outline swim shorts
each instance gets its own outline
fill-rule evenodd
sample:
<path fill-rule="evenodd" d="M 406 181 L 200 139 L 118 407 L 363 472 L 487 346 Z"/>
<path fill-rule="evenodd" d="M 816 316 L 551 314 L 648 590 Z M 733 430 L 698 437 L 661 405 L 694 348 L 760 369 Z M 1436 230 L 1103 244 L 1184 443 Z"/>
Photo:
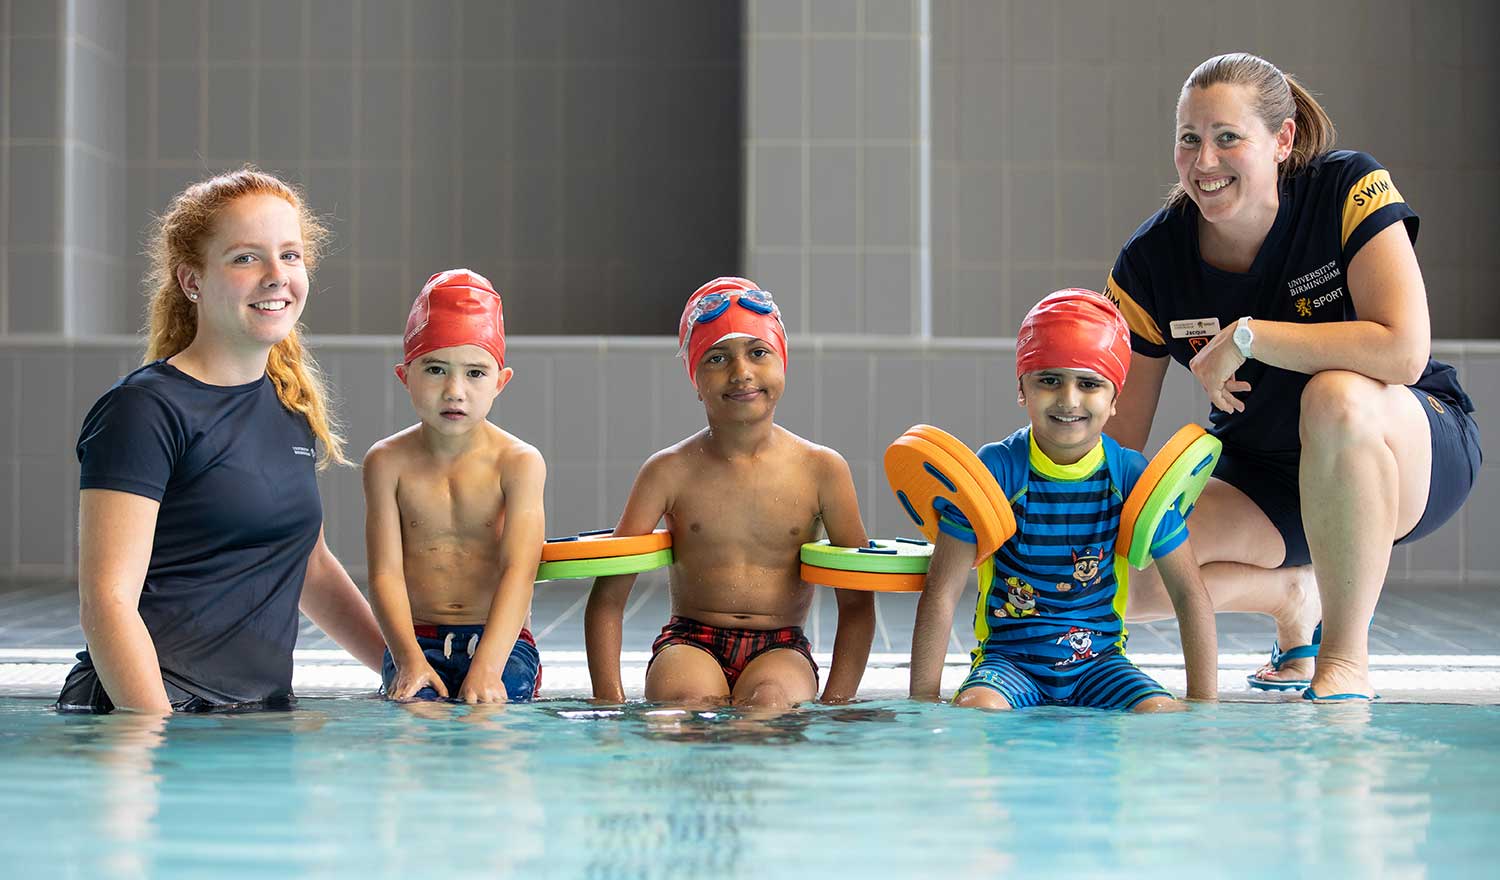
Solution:
<path fill-rule="evenodd" d="M 1012 707 L 1018 709 L 1044 705 L 1059 705 L 1127 711 L 1149 697 L 1162 696 L 1171 697 L 1170 693 L 1122 654 L 1110 653 L 1063 668 L 1025 662 L 996 653 L 986 653 L 977 657 L 968 676 L 954 695 L 972 687 L 987 687 L 1001 694 Z"/>
<path fill-rule="evenodd" d="M 1478 429 L 1471 415 L 1454 401 L 1446 400 L 1420 389 L 1408 387 L 1421 404 L 1430 428 L 1432 459 L 1429 495 L 1425 510 L 1413 530 L 1396 541 L 1397 545 L 1412 542 L 1437 530 L 1463 505 L 1478 475 L 1482 460 Z M 1303 566 L 1311 561 L 1300 505 L 1299 475 L 1300 451 L 1265 453 L 1226 445 L 1213 475 L 1240 490 L 1265 513 L 1284 540 L 1286 555 L 1280 567 Z"/>
<path fill-rule="evenodd" d="M 483 635 L 485 626 L 478 624 L 458 626 L 415 625 L 413 629 L 426 660 L 442 680 L 448 691 L 450 699 L 455 700 L 472 663 L 473 656 Z M 535 641 L 528 629 L 522 627 L 502 673 L 502 680 L 510 702 L 524 702 L 533 699 L 541 688 L 541 664 Z M 392 654 L 387 649 L 382 662 L 382 693 L 386 693 L 395 682 L 397 670 Z M 424 687 L 411 697 L 416 700 L 441 700 L 434 688 Z"/>
<path fill-rule="evenodd" d="M 771 630 L 760 630 L 716 627 L 683 617 L 673 616 L 654 642 L 652 648 L 652 663 L 665 647 L 681 644 L 690 645 L 705 651 L 717 660 L 731 690 L 748 664 L 761 654 L 774 649 L 791 649 L 803 655 L 811 666 L 816 680 L 820 671 L 812 656 L 810 644 L 801 627 L 787 627 Z"/>

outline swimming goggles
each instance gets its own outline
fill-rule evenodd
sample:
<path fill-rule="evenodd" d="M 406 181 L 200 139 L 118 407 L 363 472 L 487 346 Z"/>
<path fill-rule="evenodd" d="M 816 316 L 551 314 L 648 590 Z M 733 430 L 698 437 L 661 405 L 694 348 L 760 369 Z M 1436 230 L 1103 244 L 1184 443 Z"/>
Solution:
<path fill-rule="evenodd" d="M 724 315 L 734 303 L 756 314 L 773 316 L 781 324 L 780 312 L 769 291 L 759 290 L 735 291 L 709 293 L 698 300 L 689 314 L 686 322 L 687 330 L 679 348 L 678 357 L 687 356 L 693 331 L 699 324 L 710 323 Z"/>

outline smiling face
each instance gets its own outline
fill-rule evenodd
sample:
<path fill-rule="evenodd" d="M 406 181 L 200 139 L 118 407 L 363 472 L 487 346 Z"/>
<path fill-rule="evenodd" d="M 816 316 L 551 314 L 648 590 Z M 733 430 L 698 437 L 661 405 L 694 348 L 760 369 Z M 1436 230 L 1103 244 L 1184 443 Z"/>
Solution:
<path fill-rule="evenodd" d="M 1055 464 L 1073 464 L 1094 448 L 1105 425 L 1115 411 L 1116 392 L 1112 382 L 1091 370 L 1055 368 L 1028 372 L 1021 377 L 1019 401 L 1028 411 L 1032 427 L 1032 434 L 1038 446 Z"/>
<path fill-rule="evenodd" d="M 485 348 L 475 345 L 460 345 L 430 351 L 397 368 L 397 374 L 410 393 L 413 406 L 424 426 L 443 435 L 461 435 L 471 430 L 486 418 L 495 399 L 514 374 L 510 367 L 500 368 L 492 355 Z"/>
<path fill-rule="evenodd" d="M 1174 160 L 1180 184 L 1208 223 L 1250 227 L 1271 224 L 1279 207 L 1278 164 L 1290 154 L 1296 125 L 1290 120 L 1284 120 L 1276 131 L 1270 130 L 1255 110 L 1254 90 L 1248 86 L 1219 83 L 1205 88 L 1190 87 L 1184 92 L 1178 106 Z"/>
<path fill-rule="evenodd" d="M 196 305 L 198 325 L 195 342 L 231 350 L 269 349 L 292 333 L 305 305 L 309 285 L 299 211 L 284 199 L 271 195 L 247 195 L 227 204 L 219 213 L 212 236 L 203 244 L 199 266 L 183 265 L 176 270 L 181 288 Z"/>
<path fill-rule="evenodd" d="M 785 366 L 770 343 L 760 338 L 738 336 L 716 342 L 704 352 L 697 363 L 693 381 L 704 404 L 710 422 L 752 422 L 771 417 L 785 387 Z"/>

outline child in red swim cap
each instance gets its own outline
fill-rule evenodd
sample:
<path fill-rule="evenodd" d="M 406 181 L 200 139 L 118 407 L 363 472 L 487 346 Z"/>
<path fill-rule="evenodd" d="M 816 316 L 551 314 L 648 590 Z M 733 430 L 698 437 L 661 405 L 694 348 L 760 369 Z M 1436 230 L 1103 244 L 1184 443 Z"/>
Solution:
<path fill-rule="evenodd" d="M 731 338 L 758 338 L 770 345 L 781 360 L 783 371 L 787 362 L 786 335 L 780 312 L 769 293 L 758 289 L 748 278 L 722 277 L 701 286 L 689 299 L 678 323 L 679 357 L 683 357 L 690 381 L 694 381 L 698 365 L 709 348 Z"/>
<path fill-rule="evenodd" d="M 527 627 L 533 586 L 544 537 L 544 462 L 535 448 L 486 420 L 494 401 L 514 375 L 506 365 L 502 300 L 486 278 L 465 268 L 433 274 L 414 302 L 403 339 L 403 361 L 394 371 L 408 391 L 420 422 L 373 445 L 363 460 L 371 602 L 388 645 L 382 672 L 384 695 L 393 700 L 455 699 L 472 704 L 531 700 L 540 684 L 539 653 Z"/>
<path fill-rule="evenodd" d="M 1026 315 L 1018 332 L 1016 366 L 1020 404 L 1028 409 L 1035 443 L 1057 464 L 1072 464 L 1097 445 L 1105 423 L 1115 412 L 1114 402 L 1126 380 L 1130 359 L 1129 329 L 1117 308 L 1097 292 L 1075 288 L 1056 291 L 1043 298 Z M 1079 392 L 1064 399 L 1057 394 L 1067 386 Z"/>
<path fill-rule="evenodd" d="M 670 577 L 672 616 L 655 641 L 645 684 L 645 699 L 784 707 L 817 698 L 818 670 L 802 627 L 816 589 L 799 578 L 800 545 L 826 535 L 837 545 L 863 547 L 867 541 L 848 464 L 838 453 L 797 436 L 774 423 L 774 411 L 786 384 L 787 341 L 779 310 L 770 294 L 745 278 L 725 277 L 707 283 L 689 298 L 678 325 L 679 352 L 706 412 L 707 428 L 653 455 L 641 468 L 615 531 L 617 535 L 647 534 L 664 518 L 673 538 L 674 561 Z M 585 622 L 589 662 L 595 698 L 619 702 L 625 698 L 620 672 L 622 614 L 635 576 L 598 578 L 590 596 Z M 875 625 L 873 597 L 867 593 L 838 591 L 838 633 L 824 701 L 842 701 L 854 697 L 867 660 Z"/>
<path fill-rule="evenodd" d="M 996 478 L 1016 517 L 1017 533 L 980 566 L 980 597 L 975 613 L 976 650 L 970 672 L 953 697 L 954 705 L 1004 709 L 1050 704 L 1146 712 L 1181 709 L 1170 693 L 1125 657 L 1126 632 L 1123 616 L 1130 567 L 1115 552 L 1123 503 L 1148 466 L 1142 453 L 1124 448 L 1102 433 L 1129 372 L 1129 331 L 1116 306 L 1094 291 L 1067 288 L 1044 297 L 1024 318 L 1017 339 L 1018 402 L 1027 410 L 1031 425 L 979 449 L 979 458 Z M 1187 538 L 1186 524 L 1174 509 L 1168 512 L 1152 539 L 1152 554 L 1176 609 L 1187 668 L 1189 699 L 1212 700 L 1217 695 L 1216 638 L 1213 611 Z M 944 516 L 915 621 L 911 668 L 911 696 L 936 700 L 953 612 L 974 555 L 975 536 L 960 513 Z M 1007 598 L 1015 591 L 1033 600 L 1022 615 Z"/>
<path fill-rule="evenodd" d="M 1089 290 L 1070 288 L 1051 293 L 1035 305 L 1024 318 L 1017 337 L 1017 375 L 1019 379 L 1027 373 L 1054 367 L 1090 370 L 1109 380 L 1117 394 L 1125 382 L 1129 367 L 1131 353 L 1128 327 L 1118 309 L 1102 295 Z"/>

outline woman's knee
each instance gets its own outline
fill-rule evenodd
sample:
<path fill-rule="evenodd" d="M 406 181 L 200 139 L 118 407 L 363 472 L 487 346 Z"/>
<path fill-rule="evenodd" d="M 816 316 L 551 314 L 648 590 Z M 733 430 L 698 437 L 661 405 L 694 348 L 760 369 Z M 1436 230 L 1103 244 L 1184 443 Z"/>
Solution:
<path fill-rule="evenodd" d="M 1304 449 L 1330 445 L 1344 446 L 1363 442 L 1379 442 L 1383 435 L 1381 393 L 1386 387 L 1365 376 L 1345 370 L 1328 370 L 1313 375 L 1304 387 L 1300 403 L 1299 434 Z"/>

